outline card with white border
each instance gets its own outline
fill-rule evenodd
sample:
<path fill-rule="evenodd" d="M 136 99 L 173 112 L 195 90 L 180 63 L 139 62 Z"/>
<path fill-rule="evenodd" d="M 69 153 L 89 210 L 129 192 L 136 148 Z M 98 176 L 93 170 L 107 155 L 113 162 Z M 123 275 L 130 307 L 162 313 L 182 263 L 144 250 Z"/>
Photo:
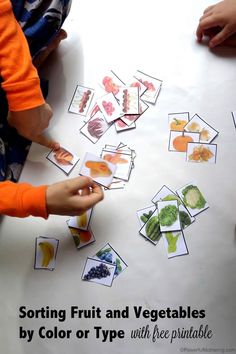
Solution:
<path fill-rule="evenodd" d="M 179 131 L 183 131 L 185 126 L 186 126 L 189 121 L 189 112 L 181 112 L 177 113 L 170 113 L 168 114 L 169 130 L 175 131 L 173 130 Z"/>
<path fill-rule="evenodd" d="M 107 123 L 107 122 L 103 115 L 101 111 L 100 110 L 94 114 L 85 124 L 80 130 L 80 132 L 88 138 L 91 142 L 95 144 L 104 134 L 110 127 L 113 123 Z"/>
<path fill-rule="evenodd" d="M 112 151 L 108 149 L 103 149 L 101 155 L 102 159 L 103 159 L 112 163 L 116 165 L 117 167 L 114 177 L 115 178 L 121 179 L 125 181 L 128 181 L 129 179 L 132 167 L 132 158 L 131 154 L 126 154 L 121 151 L 117 150 L 116 151 Z"/>
<path fill-rule="evenodd" d="M 211 143 L 219 133 L 219 132 L 202 119 L 198 114 L 195 114 L 184 128 L 185 131 L 192 132 L 196 132 L 200 133 L 200 135 L 199 142 L 204 143 Z"/>
<path fill-rule="evenodd" d="M 169 140 L 169 144 L 168 149 L 169 151 L 180 152 L 185 152 L 186 154 L 188 143 L 191 142 L 199 142 L 199 137 L 200 137 L 199 133 L 186 132 L 182 131 L 170 131 Z"/>
<path fill-rule="evenodd" d="M 139 101 L 139 114 L 135 115 L 128 115 L 126 114 L 120 118 L 125 124 L 129 126 L 139 118 L 149 107 L 144 101 L 140 100 Z"/>
<path fill-rule="evenodd" d="M 95 242 L 95 238 L 93 233 L 90 227 L 86 230 L 82 230 L 77 228 L 69 227 L 69 225 L 68 225 L 69 231 L 71 235 L 73 238 L 75 245 L 78 250 L 82 248 Z M 68 224 L 68 222 L 66 223 Z"/>
<path fill-rule="evenodd" d="M 115 178 L 113 178 L 113 180 L 109 187 L 110 188 L 106 188 L 106 187 L 103 189 L 108 190 L 113 190 L 124 189 L 125 187 L 125 182 L 123 180 Z"/>
<path fill-rule="evenodd" d="M 79 85 L 77 85 L 71 102 L 69 108 L 69 112 L 78 114 L 84 116 L 86 116 L 93 98 L 94 93 L 94 89 L 89 88 Z"/>
<path fill-rule="evenodd" d="M 190 183 L 177 190 L 176 192 L 179 196 L 180 197 L 191 216 L 195 216 L 210 207 L 204 197 L 195 183 Z"/>
<path fill-rule="evenodd" d="M 87 152 L 85 155 L 81 168 L 80 173 L 80 175 L 87 176 L 91 177 L 95 182 L 105 187 L 109 188 L 109 187 L 112 182 L 114 175 L 116 171 L 117 167 L 116 165 L 102 159 L 92 154 Z"/>
<path fill-rule="evenodd" d="M 39 269 L 54 270 L 56 265 L 56 258 L 59 244 L 59 240 L 58 239 L 41 236 L 36 238 L 35 243 L 35 256 L 34 269 Z"/>
<path fill-rule="evenodd" d="M 110 263 L 116 266 L 116 269 L 114 275 L 114 279 L 124 271 L 128 266 L 118 253 L 111 245 L 112 244 L 108 243 L 100 249 L 93 257 L 93 259 L 98 259 L 105 262 Z"/>
<path fill-rule="evenodd" d="M 151 216 L 141 228 L 139 231 L 140 234 L 149 241 L 155 245 L 158 243 L 161 237 L 161 232 L 160 227 L 158 214 L 158 210 L 156 208 Z"/>
<path fill-rule="evenodd" d="M 124 86 L 126 87 L 121 87 L 119 92 L 117 96 L 116 96 L 119 101 L 120 106 L 122 115 L 126 114 L 130 115 L 134 114 L 135 115 L 139 114 L 139 91 L 138 87 L 132 87 Z"/>
<path fill-rule="evenodd" d="M 147 89 L 145 93 L 142 95 L 142 99 L 147 102 L 154 104 L 155 104 L 156 101 L 161 89 L 162 84 L 162 80 L 160 80 L 142 72 L 143 71 L 137 70 L 134 76 L 137 79 L 143 84 L 144 84 Z"/>
<path fill-rule="evenodd" d="M 137 210 L 137 215 L 140 225 L 141 228 L 148 220 L 152 215 L 155 210 L 156 210 L 156 206 L 154 205 L 147 207 Z"/>
<path fill-rule="evenodd" d="M 129 125 L 128 125 L 120 118 L 116 120 L 114 124 L 115 124 L 115 128 L 117 132 L 117 133 L 129 130 L 137 128 L 136 127 L 136 126 L 135 122 L 133 122 Z"/>
<path fill-rule="evenodd" d="M 81 159 L 73 153 L 63 147 L 58 148 L 60 149 L 50 151 L 46 158 L 60 169 L 66 174 L 69 175 L 72 170 L 78 162 Z"/>
<path fill-rule="evenodd" d="M 160 226 L 160 228 L 161 232 L 174 231 L 182 230 L 181 229 L 181 225 L 179 215 L 179 211 L 178 202 L 175 200 L 172 201 L 158 201 L 157 203 Z"/>
<path fill-rule="evenodd" d="M 116 267 L 116 265 L 111 264 L 107 262 L 102 261 L 98 259 L 94 259 L 90 257 L 88 257 L 86 261 L 84 269 L 82 275 L 82 280 L 90 282 L 94 282 L 100 284 L 111 287 L 114 278 Z"/>
<path fill-rule="evenodd" d="M 139 97 L 140 97 L 147 91 L 147 87 L 140 81 L 134 77 L 131 77 L 126 83 L 127 86 L 134 87 L 138 87 L 139 89 Z"/>
<path fill-rule="evenodd" d="M 216 144 L 194 143 L 188 143 L 187 148 L 186 158 L 187 162 L 201 163 L 205 163 L 216 164 L 217 146 Z"/>
<path fill-rule="evenodd" d="M 168 258 L 173 258 L 179 256 L 187 255 L 189 253 L 187 247 L 183 232 L 181 231 L 177 231 L 175 232 L 166 232 L 162 234 L 163 243 L 167 253 Z"/>
<path fill-rule="evenodd" d="M 101 87 L 108 93 L 112 93 L 115 95 L 117 95 L 119 93 L 120 87 L 125 85 L 125 83 L 114 73 L 115 72 L 111 70 L 102 76 L 100 83 Z"/>
<path fill-rule="evenodd" d="M 97 104 L 101 111 L 107 122 L 108 123 L 112 122 L 117 119 L 121 117 L 123 115 L 121 112 L 121 108 L 113 93 L 109 93 L 97 99 Z"/>
<path fill-rule="evenodd" d="M 86 211 L 81 215 L 76 216 L 72 216 L 68 221 L 68 226 L 70 227 L 79 229 L 84 230 L 88 230 L 89 225 L 93 209 L 92 208 Z"/>

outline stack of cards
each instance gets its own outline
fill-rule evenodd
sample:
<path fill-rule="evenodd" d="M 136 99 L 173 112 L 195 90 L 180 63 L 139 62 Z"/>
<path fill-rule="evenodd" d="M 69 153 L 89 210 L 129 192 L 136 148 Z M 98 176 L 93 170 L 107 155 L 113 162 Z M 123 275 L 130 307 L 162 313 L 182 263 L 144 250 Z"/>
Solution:
<path fill-rule="evenodd" d="M 147 240 L 156 245 L 162 237 L 167 253 L 169 259 L 177 256 L 188 254 L 188 250 L 184 236 L 183 230 L 191 224 L 195 220 L 195 216 L 205 210 L 209 207 L 204 197 L 195 183 L 189 183 L 189 184 L 179 189 L 175 193 L 165 185 L 158 191 L 152 199 L 153 205 L 139 210 L 137 212 L 138 220 L 139 218 L 140 228 L 139 233 Z"/>
<path fill-rule="evenodd" d="M 109 243 L 108 243 L 103 247 L 92 257 L 88 257 L 84 268 L 82 276 L 82 280 L 86 281 L 93 282 L 108 286 L 112 285 L 114 279 L 118 276 L 127 268 L 127 264 L 124 261 Z"/>
<path fill-rule="evenodd" d="M 169 126 L 170 131 L 169 140 L 169 145 L 168 147 L 169 151 L 181 152 L 186 154 L 186 161 L 188 162 L 203 163 L 201 162 L 210 163 L 216 163 L 217 145 L 212 143 L 218 134 L 218 131 L 217 131 L 202 119 L 199 115 L 195 114 L 190 120 L 189 117 L 189 112 L 184 112 L 180 113 L 172 113 L 168 114 Z"/>

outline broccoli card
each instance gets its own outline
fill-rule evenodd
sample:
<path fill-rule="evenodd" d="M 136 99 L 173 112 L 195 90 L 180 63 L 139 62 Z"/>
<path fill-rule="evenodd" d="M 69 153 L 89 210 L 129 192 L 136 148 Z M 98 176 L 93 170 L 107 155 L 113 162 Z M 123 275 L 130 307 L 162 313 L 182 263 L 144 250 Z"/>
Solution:
<path fill-rule="evenodd" d="M 170 232 L 170 231 L 162 234 L 163 241 L 165 249 L 166 249 L 168 258 L 171 258 L 188 254 L 188 251 L 183 232 L 182 231 Z"/>
<path fill-rule="evenodd" d="M 179 195 L 190 214 L 190 215 L 194 217 L 195 216 L 201 212 L 207 209 L 209 206 L 206 201 L 202 194 L 198 188 L 195 183 L 189 183 L 189 184 L 185 186 L 178 190 L 177 189 L 177 194 Z"/>
<path fill-rule="evenodd" d="M 172 200 L 174 201 L 158 201 L 157 203 L 159 220 L 160 224 L 160 228 L 161 232 L 174 231 L 182 230 L 181 229 L 181 227 L 179 215 L 179 211 L 178 204 L 176 200 Z"/>

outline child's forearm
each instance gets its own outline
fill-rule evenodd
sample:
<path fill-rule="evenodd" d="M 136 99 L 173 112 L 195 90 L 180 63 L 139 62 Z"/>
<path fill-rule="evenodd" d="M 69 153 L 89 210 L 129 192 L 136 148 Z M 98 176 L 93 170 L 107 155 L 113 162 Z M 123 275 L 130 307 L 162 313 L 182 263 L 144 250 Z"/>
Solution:
<path fill-rule="evenodd" d="M 0 214 L 11 216 L 21 217 L 34 216 L 39 216 L 44 218 L 48 217 L 46 205 L 46 192 L 47 186 L 34 187 L 26 183 L 22 183 L 16 184 L 12 182 L 7 181 L 0 183 Z"/>
<path fill-rule="evenodd" d="M 19 111 L 36 107 L 44 103 L 37 71 L 34 67 L 32 63 L 31 57 L 26 39 L 21 29 L 14 16 L 10 0 L 1 0 L 0 3 L 0 75 L 3 79 L 2 87 L 6 92 L 10 111 Z"/>

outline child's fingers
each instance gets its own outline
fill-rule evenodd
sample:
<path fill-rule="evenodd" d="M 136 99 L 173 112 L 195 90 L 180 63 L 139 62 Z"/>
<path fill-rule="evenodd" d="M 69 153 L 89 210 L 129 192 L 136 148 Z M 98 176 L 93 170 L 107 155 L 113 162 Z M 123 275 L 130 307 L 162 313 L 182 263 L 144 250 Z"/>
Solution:
<path fill-rule="evenodd" d="M 226 40 L 233 32 L 228 26 L 225 26 L 223 29 L 210 40 L 209 45 L 212 48 L 220 44 Z"/>
<path fill-rule="evenodd" d="M 90 193 L 90 195 L 86 195 L 82 197 L 80 196 L 74 196 L 73 200 L 74 204 L 75 205 L 73 206 L 78 208 L 78 210 L 84 209 L 82 210 L 87 210 L 91 208 L 103 199 L 103 193 L 102 191 L 98 193 Z M 82 201 L 82 205 L 81 204 Z M 80 207 L 82 206 L 82 208 Z"/>
<path fill-rule="evenodd" d="M 83 176 L 79 176 L 81 177 L 77 177 L 69 179 L 67 182 L 68 187 L 71 193 L 74 194 L 78 192 L 79 190 L 83 190 L 83 189 L 91 187 L 93 183 L 93 181 L 91 178 Z"/>
<path fill-rule="evenodd" d="M 216 5 L 212 5 L 208 7 L 204 10 L 204 12 L 202 13 L 206 14 L 210 12 L 212 12 L 212 11 L 215 6 Z"/>
<path fill-rule="evenodd" d="M 32 141 L 37 143 L 43 146 L 47 147 L 51 149 L 56 150 L 60 148 L 60 144 L 54 140 L 43 135 L 39 135 L 37 136 L 29 136 L 28 138 Z"/>
<path fill-rule="evenodd" d="M 200 20 L 196 33 L 197 39 L 200 40 L 202 39 L 204 32 L 204 31 L 209 29 L 215 27 L 219 26 L 218 20 L 215 18 L 210 16 L 202 20 Z"/>

